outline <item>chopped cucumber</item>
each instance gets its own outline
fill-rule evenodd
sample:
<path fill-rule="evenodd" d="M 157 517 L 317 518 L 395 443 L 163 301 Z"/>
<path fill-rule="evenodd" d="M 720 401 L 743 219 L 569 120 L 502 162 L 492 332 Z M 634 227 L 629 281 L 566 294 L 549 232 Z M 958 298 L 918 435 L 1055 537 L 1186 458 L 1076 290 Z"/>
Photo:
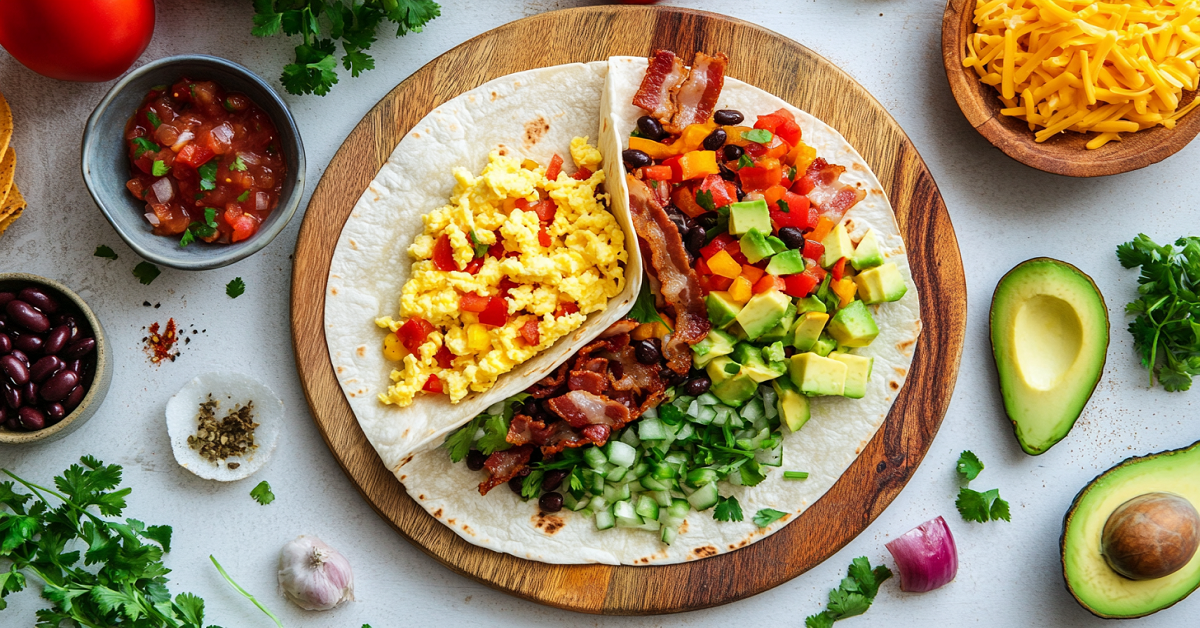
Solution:
<path fill-rule="evenodd" d="M 634 506 L 630 501 L 626 500 L 613 503 L 613 514 L 618 519 L 636 519 L 637 515 Z"/>
<path fill-rule="evenodd" d="M 636 448 L 640 446 L 641 442 L 634 428 L 632 427 L 627 427 L 623 432 L 620 438 L 620 441 L 632 447 Z"/>
<path fill-rule="evenodd" d="M 618 440 L 611 440 L 607 446 L 607 461 L 615 466 L 620 467 L 628 468 L 633 466 L 637 459 L 637 453 L 635 447 Z M 596 450 L 599 448 L 594 447 L 589 450 Z"/>
<path fill-rule="evenodd" d="M 698 468 L 690 470 L 686 477 L 686 483 L 691 486 L 698 488 L 718 480 L 718 474 L 716 470 L 709 468 Z"/>
<path fill-rule="evenodd" d="M 704 511 L 716 505 L 719 500 L 719 493 L 715 482 L 706 484 L 700 487 L 687 498 L 690 505 L 698 511 Z"/>
<path fill-rule="evenodd" d="M 608 461 L 603 451 L 598 447 L 587 447 L 584 452 L 584 461 L 590 468 L 598 470 L 603 468 Z"/>
<path fill-rule="evenodd" d="M 629 500 L 631 496 L 630 487 L 626 484 L 615 485 L 617 484 L 607 484 L 603 490 L 602 496 L 610 502 L 615 503 L 622 500 Z"/>
<path fill-rule="evenodd" d="M 717 415 L 717 411 L 711 406 L 703 406 L 700 411 L 694 419 L 694 422 L 698 424 L 705 425 L 711 424 Z"/>
<path fill-rule="evenodd" d="M 696 400 L 703 406 L 709 406 L 716 405 L 720 402 L 718 398 L 710 392 L 706 392 L 699 396 Z"/>
<path fill-rule="evenodd" d="M 663 525 L 661 529 L 660 540 L 667 545 L 671 545 L 676 539 L 678 535 L 678 526 Z"/>
<path fill-rule="evenodd" d="M 668 510 L 669 517 L 682 521 L 689 513 L 691 509 L 691 504 L 685 499 L 673 498 Z"/>
<path fill-rule="evenodd" d="M 655 499 L 648 495 L 642 494 L 638 499 L 635 511 L 638 515 L 646 519 L 658 519 L 660 504 Z"/>
<path fill-rule="evenodd" d="M 614 527 L 615 522 L 613 514 L 610 510 L 607 509 L 595 510 L 595 522 L 598 530 L 606 530 Z"/>
<path fill-rule="evenodd" d="M 642 441 L 651 440 L 661 440 L 667 437 L 664 423 L 657 419 L 652 418 L 643 418 L 638 424 L 638 436 Z M 644 417 L 648 414 L 643 414 Z"/>
<path fill-rule="evenodd" d="M 766 450 L 766 449 L 758 451 L 755 455 L 755 461 L 762 465 L 776 467 L 782 466 L 783 454 L 782 442 L 772 449 Z"/>
<path fill-rule="evenodd" d="M 622 480 L 628 472 L 628 468 L 620 466 L 615 466 L 604 475 L 607 482 L 618 482 Z"/>

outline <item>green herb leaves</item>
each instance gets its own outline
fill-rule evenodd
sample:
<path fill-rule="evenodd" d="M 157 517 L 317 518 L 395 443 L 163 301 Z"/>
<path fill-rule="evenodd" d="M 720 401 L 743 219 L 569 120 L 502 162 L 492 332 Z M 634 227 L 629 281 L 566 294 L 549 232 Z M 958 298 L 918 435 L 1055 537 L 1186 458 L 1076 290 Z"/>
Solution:
<path fill-rule="evenodd" d="M 251 490 L 250 494 L 260 505 L 267 505 L 271 503 L 275 500 L 275 496 L 268 482 L 264 480 L 257 485 Z"/>
<path fill-rule="evenodd" d="M 1177 240 L 1174 245 L 1158 245 L 1143 233 L 1116 248 L 1116 255 L 1124 268 L 1141 267 L 1138 291 L 1140 298 L 1126 305 L 1126 315 L 1137 315 L 1128 328 L 1134 340 L 1134 348 L 1150 376 L 1150 386 L 1154 385 L 1156 375 L 1165 390 L 1171 392 L 1189 390 L 1193 376 L 1200 374 L 1200 299 L 1197 295 L 1197 284 L 1200 280 L 1200 237 L 1185 237 Z"/>
<path fill-rule="evenodd" d="M 872 568 L 867 557 L 854 558 L 848 570 L 848 576 L 842 580 L 838 588 L 830 591 L 827 609 L 818 614 L 807 617 L 805 621 L 806 628 L 830 628 L 835 621 L 863 614 L 868 610 L 877 595 L 880 585 L 894 575 L 887 567 L 882 565 Z"/>
<path fill-rule="evenodd" d="M 107 245 L 98 245 L 93 255 L 96 257 L 112 260 L 118 259 L 118 255 Z"/>
<path fill-rule="evenodd" d="M 147 110 L 146 116 L 149 121 L 155 130 L 162 124 L 162 122 L 158 115 L 152 110 Z"/>
<path fill-rule="evenodd" d="M 196 238 L 209 238 L 213 236 L 217 233 L 216 213 L 216 208 L 204 208 L 204 223 L 193 221 L 185 231 L 180 241 L 180 246 L 185 247 L 194 242 Z"/>
<path fill-rule="evenodd" d="M 708 211 L 715 211 L 716 207 L 711 190 L 701 190 L 696 192 L 695 199 L 699 206 Z"/>
<path fill-rule="evenodd" d="M 138 278 L 143 285 L 150 285 L 161 273 L 160 269 L 155 265 L 144 261 L 136 265 L 133 269 L 133 275 Z"/>
<path fill-rule="evenodd" d="M 719 496 L 717 505 L 714 510 L 713 518 L 718 521 L 742 521 L 744 518 L 740 505 L 736 497 L 725 497 Z"/>
<path fill-rule="evenodd" d="M 629 317 L 639 322 L 646 323 L 661 323 L 671 329 L 658 311 L 655 306 L 655 298 L 651 287 L 649 281 L 643 281 L 639 295 L 633 307 L 629 313 Z"/>
<path fill-rule="evenodd" d="M 490 246 L 479 239 L 476 235 L 474 229 L 468 230 L 468 237 L 473 247 L 474 258 L 479 259 L 485 257 Z"/>
<path fill-rule="evenodd" d="M 743 131 L 741 134 L 742 139 L 761 144 L 767 144 L 772 140 L 773 135 L 770 131 L 763 129 L 755 129 L 748 131 Z"/>
<path fill-rule="evenodd" d="M 155 160 L 152 164 L 152 175 L 159 177 L 165 176 L 170 170 L 170 168 L 166 166 L 164 161 L 160 160 Z"/>
<path fill-rule="evenodd" d="M 956 470 L 962 479 L 968 481 L 974 480 L 984 468 L 983 464 L 973 452 L 968 450 L 962 452 L 956 466 Z"/>
<path fill-rule="evenodd" d="M 749 167 L 753 167 L 754 163 L 747 155 L 743 154 L 739 158 L 737 163 L 738 169 Z"/>
<path fill-rule="evenodd" d="M 245 292 L 245 284 L 241 277 L 236 277 L 227 284 L 226 289 L 226 294 L 231 298 L 236 298 Z"/>
<path fill-rule="evenodd" d="M 979 492 L 963 486 L 960 491 L 955 504 L 964 520 L 983 523 L 993 520 L 1011 521 L 1008 502 L 1000 498 L 998 489 Z M 961 478 L 968 482 L 977 478 L 984 466 L 980 459 L 972 452 L 968 450 L 962 452 L 956 466 L 956 471 Z"/>
<path fill-rule="evenodd" d="M 767 508 L 765 509 L 760 509 L 753 518 L 753 522 L 760 528 L 765 528 L 788 513 L 773 509 Z"/>
<path fill-rule="evenodd" d="M 236 158 L 234 163 L 229 166 L 229 171 L 246 171 L 247 167 L 239 154 Z"/>
<path fill-rule="evenodd" d="M 780 211 L 784 213 L 790 213 L 790 208 L 787 202 L 781 198 L 781 199 L 777 200 L 776 203 Z"/>
<path fill-rule="evenodd" d="M 146 151 L 157 152 L 162 149 L 155 143 L 143 137 L 138 137 L 131 140 L 135 146 L 134 158 L 137 159 L 141 157 Z"/>
<path fill-rule="evenodd" d="M 236 199 L 237 202 L 244 202 L 249 199 L 250 194 L 250 190 L 244 190 Z"/>
<path fill-rule="evenodd" d="M 201 190 L 210 191 L 216 189 L 216 175 L 218 167 L 218 160 L 214 158 L 203 164 L 197 169 L 200 179 L 199 185 Z"/>
<path fill-rule="evenodd" d="M 337 81 L 336 40 L 342 40 L 342 66 L 355 77 L 375 67 L 374 59 L 365 52 L 376 40 L 376 30 L 386 20 L 397 25 L 396 36 L 402 36 L 410 32 L 420 32 L 425 24 L 440 15 L 440 6 L 431 0 L 312 0 L 302 3 L 279 0 L 254 0 L 253 34 L 262 38 L 283 32 L 288 35 L 301 35 L 304 41 L 295 48 L 295 63 L 286 65 L 280 80 L 290 93 L 326 95 Z"/>
<path fill-rule="evenodd" d="M 513 445 L 506 440 L 509 427 L 509 419 L 502 415 L 489 415 L 484 423 L 484 434 L 478 441 L 477 446 L 482 453 L 489 455 L 494 452 L 509 449 Z"/>

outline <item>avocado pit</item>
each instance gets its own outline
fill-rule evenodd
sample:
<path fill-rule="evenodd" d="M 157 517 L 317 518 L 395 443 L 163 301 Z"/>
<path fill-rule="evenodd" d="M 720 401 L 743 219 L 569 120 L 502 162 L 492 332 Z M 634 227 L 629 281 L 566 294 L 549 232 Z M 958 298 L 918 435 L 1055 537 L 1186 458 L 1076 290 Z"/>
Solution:
<path fill-rule="evenodd" d="M 1108 565 L 1119 574 L 1133 580 L 1147 580 L 1161 578 L 1176 572 L 1189 563 L 1200 545 L 1200 514 L 1188 500 L 1172 493 L 1156 492 L 1141 495 L 1125 502 L 1115 509 L 1104 525 L 1101 540 L 1101 551 Z"/>

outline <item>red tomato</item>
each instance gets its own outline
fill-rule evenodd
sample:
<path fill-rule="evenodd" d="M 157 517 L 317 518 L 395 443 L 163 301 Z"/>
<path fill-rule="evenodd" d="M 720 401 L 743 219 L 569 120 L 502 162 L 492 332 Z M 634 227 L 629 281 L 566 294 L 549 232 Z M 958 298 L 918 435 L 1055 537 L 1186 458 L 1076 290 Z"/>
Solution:
<path fill-rule="evenodd" d="M 734 237 L 727 233 L 722 233 L 717 236 L 700 250 L 701 256 L 706 260 L 715 255 L 722 250 L 726 249 L 729 245 L 735 242 Z"/>
<path fill-rule="evenodd" d="M 464 293 L 460 300 L 459 307 L 462 311 L 478 313 L 483 312 L 487 307 L 489 302 L 489 298 L 475 293 Z"/>
<path fill-rule="evenodd" d="M 195 143 L 188 143 L 176 156 L 174 162 L 189 166 L 194 169 L 199 167 L 213 158 L 216 154 L 208 148 Z"/>
<path fill-rule="evenodd" d="M 552 243 L 551 237 L 545 227 L 542 227 L 539 232 L 538 237 L 539 244 L 543 247 L 550 247 Z"/>
<path fill-rule="evenodd" d="M 440 368 L 451 368 L 454 356 L 444 344 L 435 354 L 435 358 Z"/>
<path fill-rule="evenodd" d="M 777 165 L 770 168 L 757 166 L 743 168 L 738 171 L 738 175 L 744 190 L 764 190 L 780 183 L 782 176 L 782 169 Z"/>
<path fill-rule="evenodd" d="M 783 279 L 785 286 L 783 291 L 790 296 L 799 298 L 803 298 L 809 295 L 819 282 L 817 277 L 807 272 L 787 276 Z"/>
<path fill-rule="evenodd" d="M 541 222 L 552 222 L 555 217 L 557 209 L 556 203 L 551 198 L 538 201 L 532 208 Z"/>
<path fill-rule="evenodd" d="M 805 197 L 790 192 L 785 192 L 781 200 L 788 205 L 788 211 L 784 213 L 777 202 L 775 207 L 770 207 L 770 217 L 778 228 L 789 227 L 797 227 L 803 229 L 809 229 L 815 226 L 818 218 L 816 209 L 810 205 L 809 200 Z"/>
<path fill-rule="evenodd" d="M 833 281 L 840 281 L 844 275 L 845 269 L 846 257 L 841 257 L 837 261 L 831 268 L 830 273 L 833 277 Z"/>
<path fill-rule="evenodd" d="M 0 45 L 25 66 L 40 74 L 60 80 L 97 82 L 110 80 L 124 73 L 146 48 L 152 38 L 155 20 L 154 0 L 0 0 Z"/>
<path fill-rule="evenodd" d="M 554 154 L 545 173 L 546 180 L 555 181 L 561 172 L 563 161 L 562 157 L 557 154 Z"/>
<path fill-rule="evenodd" d="M 539 320 L 536 318 L 530 318 L 520 329 L 520 334 L 527 344 L 534 347 L 540 343 Z"/>
<path fill-rule="evenodd" d="M 405 322 L 397 331 L 397 335 L 400 339 L 402 343 L 408 351 L 415 354 L 419 352 L 420 346 L 425 343 L 429 335 L 434 329 L 430 323 L 418 317 L 414 317 Z"/>
<path fill-rule="evenodd" d="M 715 208 L 720 208 L 737 201 L 736 192 L 736 187 L 722 180 L 720 175 L 708 175 L 702 182 L 700 186 L 700 191 L 707 191 L 711 193 Z"/>
<path fill-rule="evenodd" d="M 505 325 L 508 320 L 508 305 L 506 299 L 502 297 L 496 296 L 489 299 L 485 308 L 479 315 L 479 320 L 481 324 L 498 327 Z"/>
<path fill-rule="evenodd" d="M 820 258 L 824 252 L 824 248 L 823 244 L 812 240 L 806 240 L 804 244 L 802 255 L 805 257 L 814 260 L 816 260 Z"/>
<path fill-rule="evenodd" d="M 579 309 L 576 303 L 572 302 L 564 302 L 559 304 L 555 314 L 556 318 L 579 312 Z"/>
<path fill-rule="evenodd" d="M 436 375 L 430 375 L 423 387 L 422 390 L 429 393 L 439 394 L 443 392 L 443 386 L 441 381 Z"/>
<path fill-rule="evenodd" d="M 232 229 L 232 233 L 230 238 L 231 242 L 237 242 L 245 240 L 252 236 L 257 232 L 259 223 L 257 219 L 247 214 L 242 214 L 231 222 Z"/>
<path fill-rule="evenodd" d="M 441 235 L 435 243 L 432 258 L 436 268 L 442 271 L 455 271 L 459 270 L 456 262 L 453 256 L 453 248 L 450 242 L 448 235 Z"/>
<path fill-rule="evenodd" d="M 589 169 L 585 167 L 581 167 L 578 171 L 571 176 L 572 179 L 579 180 L 586 180 L 593 174 Z"/>
<path fill-rule="evenodd" d="M 672 179 L 672 170 L 670 166 L 662 165 L 643 167 L 643 173 L 647 179 L 658 181 L 666 181 Z"/>

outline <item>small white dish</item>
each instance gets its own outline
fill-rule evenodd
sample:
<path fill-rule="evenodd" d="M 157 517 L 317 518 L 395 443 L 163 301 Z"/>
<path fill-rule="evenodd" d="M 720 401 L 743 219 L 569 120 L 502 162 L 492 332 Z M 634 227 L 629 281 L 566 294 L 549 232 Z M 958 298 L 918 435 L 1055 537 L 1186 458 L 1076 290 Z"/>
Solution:
<path fill-rule="evenodd" d="M 175 458 L 180 465 L 201 478 L 226 482 L 241 480 L 251 476 L 268 462 L 276 447 L 284 418 L 284 404 L 267 386 L 247 375 L 235 372 L 211 372 L 199 376 L 189 382 L 168 401 L 166 408 L 167 428 Z M 214 463 L 201 456 L 200 451 L 189 446 L 188 437 L 196 434 L 200 405 L 208 400 L 209 394 L 218 404 L 215 413 L 219 421 L 237 406 L 244 406 L 253 400 L 254 420 L 258 425 L 254 431 L 255 449 L 246 456 L 236 456 Z"/>

